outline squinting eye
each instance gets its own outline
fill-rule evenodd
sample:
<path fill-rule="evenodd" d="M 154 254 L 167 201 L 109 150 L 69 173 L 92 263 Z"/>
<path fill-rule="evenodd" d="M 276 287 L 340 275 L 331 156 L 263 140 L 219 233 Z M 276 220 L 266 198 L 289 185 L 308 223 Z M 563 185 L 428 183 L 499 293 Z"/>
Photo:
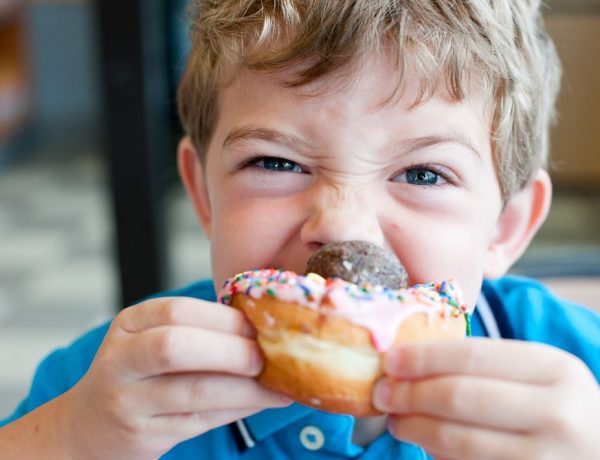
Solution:
<path fill-rule="evenodd" d="M 406 184 L 415 185 L 428 186 L 445 184 L 449 182 L 446 178 L 445 173 L 435 166 L 424 165 L 424 166 L 411 167 L 396 175 L 392 179 L 393 182 L 408 183 Z"/>
<path fill-rule="evenodd" d="M 406 173 L 407 182 L 411 184 L 420 185 L 434 185 L 438 183 L 439 175 L 429 170 L 425 169 L 409 169 Z"/>
<path fill-rule="evenodd" d="M 304 170 L 296 163 L 292 161 L 282 158 L 274 157 L 263 157 L 258 159 L 251 162 L 250 164 L 260 168 L 278 172 L 285 172 L 304 173 Z"/>

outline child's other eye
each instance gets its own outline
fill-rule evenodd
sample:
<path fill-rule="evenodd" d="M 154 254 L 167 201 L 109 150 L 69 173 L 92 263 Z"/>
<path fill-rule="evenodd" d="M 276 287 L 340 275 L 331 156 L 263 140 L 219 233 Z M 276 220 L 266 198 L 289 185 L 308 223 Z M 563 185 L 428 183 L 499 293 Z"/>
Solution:
<path fill-rule="evenodd" d="M 406 183 L 412 185 L 420 185 L 424 186 L 437 185 L 442 185 L 448 183 L 445 172 L 436 166 L 426 165 L 421 166 L 411 167 L 396 175 L 390 179 L 394 182 Z"/>
<path fill-rule="evenodd" d="M 283 158 L 275 157 L 262 157 L 251 160 L 247 162 L 247 166 L 253 166 L 259 168 L 277 172 L 284 172 L 303 173 L 305 172 L 301 166 L 294 162 Z"/>

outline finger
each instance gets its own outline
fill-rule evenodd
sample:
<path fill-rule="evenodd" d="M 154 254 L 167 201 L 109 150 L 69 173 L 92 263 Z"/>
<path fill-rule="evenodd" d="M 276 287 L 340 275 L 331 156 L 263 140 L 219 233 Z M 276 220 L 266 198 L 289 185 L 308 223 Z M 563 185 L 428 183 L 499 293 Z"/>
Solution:
<path fill-rule="evenodd" d="M 412 416 L 393 416 L 389 418 L 388 427 L 393 436 L 407 442 L 418 444 L 434 456 L 465 460 L 485 460 L 500 459 L 523 460 L 531 458 L 533 445 L 530 437 L 524 434 L 490 430 L 483 428 L 453 423 L 430 417 L 416 415 Z"/>
<path fill-rule="evenodd" d="M 549 410 L 555 402 L 549 391 L 533 385 L 478 377 L 441 376 L 419 381 L 395 381 L 386 377 L 378 382 L 375 388 L 373 402 L 376 408 L 383 412 L 399 414 L 417 414 L 436 417 L 451 421 L 483 426 L 490 428 L 514 431 L 523 430 L 534 430 L 544 425 Z"/>
<path fill-rule="evenodd" d="M 116 320 L 122 329 L 128 332 L 135 333 L 143 331 L 150 328 L 171 325 L 193 326 L 226 333 L 254 337 L 256 332 L 241 312 L 226 305 L 185 297 L 168 297 L 155 299 L 127 308 L 118 316 Z"/>
<path fill-rule="evenodd" d="M 164 326 L 152 328 L 131 336 L 127 345 L 124 360 L 122 372 L 133 373 L 132 377 L 137 378 L 169 373 L 192 372 L 198 371 L 221 372 L 246 376 L 256 376 L 263 367 L 263 357 L 256 341 L 242 337 L 193 327 L 179 326 Z"/>
<path fill-rule="evenodd" d="M 182 440 L 195 437 L 215 428 L 226 425 L 259 412 L 264 408 L 244 408 L 246 409 L 218 410 L 205 412 L 168 415 L 158 416 L 153 418 L 150 425 L 151 430 L 161 436 L 168 436 L 173 439 Z"/>
<path fill-rule="evenodd" d="M 168 375 L 147 379 L 140 383 L 136 392 L 144 397 L 139 405 L 146 408 L 150 415 L 162 415 L 204 411 L 244 409 L 250 407 L 285 407 L 293 402 L 288 398 L 264 388 L 255 379 L 230 376 L 221 374 L 189 373 L 183 374 Z"/>
<path fill-rule="evenodd" d="M 402 379 L 417 379 L 430 376 L 449 374 L 466 374 L 541 384 L 553 383 L 560 378 L 566 367 L 570 366 L 572 360 L 566 352 L 546 345 L 512 340 L 471 339 L 401 345 L 391 350 L 384 356 L 384 372 L 390 376 Z"/>

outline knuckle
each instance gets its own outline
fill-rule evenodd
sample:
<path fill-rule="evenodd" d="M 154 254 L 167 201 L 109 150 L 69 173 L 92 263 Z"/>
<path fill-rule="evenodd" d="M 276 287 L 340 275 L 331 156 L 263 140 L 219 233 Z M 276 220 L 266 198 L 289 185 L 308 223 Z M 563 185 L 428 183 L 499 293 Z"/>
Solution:
<path fill-rule="evenodd" d="M 404 354 L 402 357 L 404 362 L 400 364 L 404 367 L 406 367 L 411 370 L 416 374 L 421 374 L 423 368 L 429 367 L 430 363 L 434 362 L 435 356 L 435 352 L 428 347 L 426 348 L 416 347 L 412 347 L 408 355 Z"/>
<path fill-rule="evenodd" d="M 119 361 L 120 363 L 120 354 L 116 351 L 116 347 L 105 347 L 101 349 L 97 356 L 94 360 L 91 366 L 95 372 L 104 375 L 108 375 L 112 374 L 114 370 L 120 368 Z"/>
<path fill-rule="evenodd" d="M 176 365 L 178 342 L 176 332 L 167 328 L 159 333 L 156 338 L 154 346 L 152 348 L 157 363 L 160 370 L 167 370 Z"/>
<path fill-rule="evenodd" d="M 132 307 L 123 309 L 117 314 L 113 320 L 113 326 L 117 327 L 121 329 L 127 329 L 127 324 L 129 323 L 132 312 Z"/>
<path fill-rule="evenodd" d="M 212 421 L 210 417 L 210 414 L 202 412 L 193 413 L 193 417 L 195 418 L 195 424 L 198 432 L 203 433 L 215 427 L 217 424 Z"/>
<path fill-rule="evenodd" d="M 568 384 L 574 378 L 579 378 L 580 376 L 588 371 L 586 364 L 578 357 L 566 351 L 553 348 L 551 350 L 554 355 L 554 359 L 552 363 L 552 368 L 554 371 L 552 377 L 554 382 L 565 382 Z M 549 345 L 544 347 L 550 349 Z"/>
<path fill-rule="evenodd" d="M 129 416 L 129 397 L 124 392 L 114 389 L 107 394 L 107 401 L 106 406 L 107 412 L 113 426 L 115 426 L 128 433 L 134 433 L 137 431 L 138 427 L 133 418 Z"/>
<path fill-rule="evenodd" d="M 444 452 L 453 457 L 457 455 L 464 459 L 473 458 L 480 458 L 480 451 L 477 442 L 473 436 L 468 436 L 463 432 L 458 432 L 447 423 L 442 422 L 433 427 L 431 435 L 432 439 L 437 451 Z"/>
<path fill-rule="evenodd" d="M 449 414 L 460 415 L 465 405 L 469 405 L 468 399 L 470 395 L 470 391 L 465 388 L 465 385 L 456 380 L 451 381 L 447 381 L 441 388 L 440 394 L 442 410 Z"/>
<path fill-rule="evenodd" d="M 483 347 L 470 346 L 466 349 L 464 357 L 465 362 L 467 371 L 471 372 L 475 372 L 482 369 L 486 368 L 488 357 L 489 356 L 485 351 Z"/>
<path fill-rule="evenodd" d="M 436 446 L 436 450 L 449 453 L 455 452 L 458 446 L 459 442 L 458 438 L 452 434 L 447 424 L 442 422 L 435 424 L 431 427 L 430 437 L 432 444 Z"/>
<path fill-rule="evenodd" d="M 208 392 L 205 379 L 199 378 L 195 378 L 197 379 L 192 379 L 190 383 L 189 394 L 191 401 L 200 401 L 205 400 L 208 396 Z"/>
<path fill-rule="evenodd" d="M 175 298 L 166 300 L 161 303 L 159 308 L 157 312 L 158 317 L 161 324 L 171 325 L 178 324 L 182 316 L 183 306 L 181 300 Z"/>
<path fill-rule="evenodd" d="M 421 375 L 424 369 L 428 367 L 435 357 L 434 353 L 428 347 L 412 346 L 404 346 L 394 350 L 387 356 L 386 361 L 387 373 L 392 376 L 417 375 Z"/>
<path fill-rule="evenodd" d="M 477 437 L 472 436 L 468 436 L 465 434 L 461 434 L 454 436 L 458 439 L 455 439 L 454 444 L 456 445 L 455 450 L 460 454 L 461 458 L 468 459 L 479 459 L 483 457 L 485 451 L 490 449 L 488 448 L 483 448 Z"/>
<path fill-rule="evenodd" d="M 252 375 L 257 375 L 262 369 L 264 362 L 263 354 L 257 343 L 250 343 L 245 347 L 246 353 L 243 354 L 243 360 L 241 366 L 245 374 Z"/>
<path fill-rule="evenodd" d="M 552 410 L 548 411 L 545 416 L 542 423 L 548 432 L 552 433 L 555 438 L 562 439 L 569 438 L 574 434 L 580 415 L 573 409 L 573 405 L 567 400 L 562 400 L 562 399 L 552 404 Z"/>
<path fill-rule="evenodd" d="M 576 378 L 583 374 L 588 374 L 589 370 L 585 363 L 578 357 L 567 353 L 565 353 L 565 357 L 561 367 L 566 375 L 570 378 Z"/>

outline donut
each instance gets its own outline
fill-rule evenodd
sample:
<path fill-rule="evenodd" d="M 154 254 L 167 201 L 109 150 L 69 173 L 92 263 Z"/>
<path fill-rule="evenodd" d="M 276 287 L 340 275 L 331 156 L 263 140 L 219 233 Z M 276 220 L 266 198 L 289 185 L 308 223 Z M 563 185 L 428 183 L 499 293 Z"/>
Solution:
<path fill-rule="evenodd" d="M 323 246 L 310 257 L 307 263 L 306 273 L 316 273 L 325 278 L 339 278 L 357 284 L 364 284 L 379 285 L 394 289 L 399 289 L 407 287 L 407 272 L 393 253 L 377 245 L 363 241 L 343 241 L 330 243 Z"/>
<path fill-rule="evenodd" d="M 227 280 L 217 296 L 219 301 L 242 311 L 257 330 L 257 341 L 265 356 L 265 365 L 257 379 L 265 387 L 283 394 L 301 403 L 324 411 L 362 416 L 380 415 L 372 405 L 371 398 L 374 383 L 382 374 L 382 354 L 395 345 L 405 342 L 425 340 L 459 338 L 468 333 L 469 316 L 468 309 L 463 303 L 460 288 L 453 280 L 394 289 L 366 282 L 353 283 L 334 276 L 326 278 L 314 273 L 304 275 L 278 269 L 261 269 L 241 273 Z"/>

